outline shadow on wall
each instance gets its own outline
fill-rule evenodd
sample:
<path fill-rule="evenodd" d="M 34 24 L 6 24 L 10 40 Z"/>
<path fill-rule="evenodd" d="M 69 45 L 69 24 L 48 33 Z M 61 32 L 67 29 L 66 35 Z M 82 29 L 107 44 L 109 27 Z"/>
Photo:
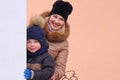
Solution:
<path fill-rule="evenodd" d="M 76 75 L 74 70 L 69 70 L 71 71 L 66 71 L 65 74 L 61 80 L 78 80 L 78 77 Z"/>

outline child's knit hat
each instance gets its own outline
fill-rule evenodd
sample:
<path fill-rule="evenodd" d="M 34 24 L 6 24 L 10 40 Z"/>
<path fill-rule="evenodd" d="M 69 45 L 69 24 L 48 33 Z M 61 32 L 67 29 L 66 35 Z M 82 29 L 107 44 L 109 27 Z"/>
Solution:
<path fill-rule="evenodd" d="M 37 54 L 28 54 L 28 56 L 37 56 L 43 53 L 48 52 L 48 43 L 46 42 L 45 35 L 43 29 L 42 30 L 39 26 L 33 25 L 35 26 L 31 26 L 31 27 L 27 29 L 27 40 L 30 39 L 34 39 L 39 41 L 41 45 L 41 49 L 37 52 L 35 53 Z M 28 53 L 30 53 L 29 51 Z"/>
<path fill-rule="evenodd" d="M 27 39 L 35 39 L 39 41 L 40 43 L 44 43 L 45 40 L 46 42 L 45 35 L 43 29 L 42 29 L 38 26 L 35 25 L 27 29 Z"/>

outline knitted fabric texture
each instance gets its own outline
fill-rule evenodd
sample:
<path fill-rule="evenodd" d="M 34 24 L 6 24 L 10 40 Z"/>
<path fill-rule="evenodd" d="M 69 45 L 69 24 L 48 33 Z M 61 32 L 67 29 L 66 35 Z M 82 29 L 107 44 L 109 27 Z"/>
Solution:
<path fill-rule="evenodd" d="M 44 31 L 38 26 L 35 25 L 27 29 L 27 40 L 30 39 L 34 39 L 39 41 L 41 45 L 41 48 L 33 54 L 29 51 L 27 49 L 27 57 L 35 57 L 41 55 L 43 53 L 48 52 L 48 43 L 47 43 L 45 38 Z"/>
<path fill-rule="evenodd" d="M 70 15 L 73 9 L 72 5 L 68 2 L 63 1 L 61 0 L 57 0 L 53 5 L 53 7 L 49 14 L 49 16 L 53 14 L 58 14 L 62 16 L 64 19 L 66 23 L 69 13 Z"/>

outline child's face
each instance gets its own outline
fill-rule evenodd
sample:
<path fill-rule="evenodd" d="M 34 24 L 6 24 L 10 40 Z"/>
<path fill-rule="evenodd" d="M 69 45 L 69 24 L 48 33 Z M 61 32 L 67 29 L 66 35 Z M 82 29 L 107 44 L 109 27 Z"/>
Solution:
<path fill-rule="evenodd" d="M 50 16 L 49 23 L 51 26 L 52 30 L 57 31 L 62 28 L 65 24 L 64 18 L 61 16 L 57 14 L 54 14 Z"/>
<path fill-rule="evenodd" d="M 34 39 L 28 39 L 27 42 L 27 50 L 31 52 L 31 53 L 35 53 L 37 51 L 41 48 L 41 45 L 39 41 Z"/>

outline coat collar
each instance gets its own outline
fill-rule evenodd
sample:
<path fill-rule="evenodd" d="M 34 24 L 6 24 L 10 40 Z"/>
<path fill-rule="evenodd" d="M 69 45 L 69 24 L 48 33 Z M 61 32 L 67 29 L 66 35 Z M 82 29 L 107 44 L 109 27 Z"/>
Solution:
<path fill-rule="evenodd" d="M 68 24 L 65 24 L 65 29 L 64 33 L 58 32 L 51 32 L 48 27 L 48 23 L 47 21 L 44 28 L 44 32 L 45 30 L 47 40 L 51 42 L 60 42 L 64 41 L 68 38 L 69 34 L 69 30 L 70 32 Z"/>
<path fill-rule="evenodd" d="M 43 28 L 45 32 L 46 36 L 46 39 L 51 42 L 61 42 L 65 41 L 68 37 L 70 33 L 70 27 L 68 23 L 66 21 L 65 28 L 64 34 L 63 32 L 62 34 L 59 32 L 50 32 L 48 26 L 48 19 L 45 18 L 48 16 L 49 12 L 47 11 L 45 12 L 40 15 L 33 16 L 30 21 L 30 23 L 28 27 L 31 27 L 33 25 L 37 25 Z"/>

